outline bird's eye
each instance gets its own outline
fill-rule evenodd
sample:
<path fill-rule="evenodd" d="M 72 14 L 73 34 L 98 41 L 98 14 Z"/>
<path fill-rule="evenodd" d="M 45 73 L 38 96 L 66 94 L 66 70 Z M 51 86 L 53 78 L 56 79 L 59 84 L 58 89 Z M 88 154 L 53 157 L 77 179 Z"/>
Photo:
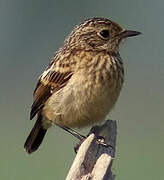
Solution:
<path fill-rule="evenodd" d="M 102 30 L 100 33 L 101 37 L 105 39 L 109 38 L 109 30 Z"/>

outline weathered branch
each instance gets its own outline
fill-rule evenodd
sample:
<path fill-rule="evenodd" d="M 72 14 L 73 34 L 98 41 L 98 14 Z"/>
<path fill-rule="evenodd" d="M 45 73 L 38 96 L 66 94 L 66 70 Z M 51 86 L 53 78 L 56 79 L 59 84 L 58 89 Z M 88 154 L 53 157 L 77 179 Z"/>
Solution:
<path fill-rule="evenodd" d="M 108 120 L 101 126 L 95 126 L 91 129 L 88 137 L 80 146 L 76 156 L 72 165 L 66 178 L 66 180 L 114 180 L 114 176 L 111 171 L 112 163 L 115 153 L 116 136 L 117 132 L 117 128 L 116 121 Z"/>

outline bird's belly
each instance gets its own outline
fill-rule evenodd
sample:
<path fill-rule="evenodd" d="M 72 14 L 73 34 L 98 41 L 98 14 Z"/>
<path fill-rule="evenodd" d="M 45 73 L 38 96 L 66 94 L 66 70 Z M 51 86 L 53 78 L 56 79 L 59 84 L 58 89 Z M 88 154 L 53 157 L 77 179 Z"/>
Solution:
<path fill-rule="evenodd" d="M 117 86 L 116 82 L 106 82 L 106 84 L 103 84 L 99 83 L 98 85 L 92 84 L 91 85 L 91 80 L 80 78 L 80 79 L 79 83 L 75 78 L 71 78 L 73 79 L 62 89 L 57 92 L 54 93 L 51 97 L 46 103 L 42 111 L 44 115 L 48 119 L 53 123 L 55 124 L 59 124 L 70 127 L 82 127 L 90 125 L 95 123 L 96 122 L 104 120 L 106 115 L 107 115 L 114 105 L 119 95 L 120 90 Z M 88 80 L 88 86 L 87 84 L 86 80 L 87 82 Z"/>

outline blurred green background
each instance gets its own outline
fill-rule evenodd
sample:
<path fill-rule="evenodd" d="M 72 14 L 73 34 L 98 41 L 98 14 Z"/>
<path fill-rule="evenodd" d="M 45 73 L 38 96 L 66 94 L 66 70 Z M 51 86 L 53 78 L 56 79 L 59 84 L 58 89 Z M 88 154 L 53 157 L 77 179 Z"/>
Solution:
<path fill-rule="evenodd" d="M 140 179 L 149 180 L 164 180 L 164 160 L 164 121 L 163 117 L 164 97 L 164 51 L 163 47 L 164 35 L 164 25 L 163 16 L 164 0 L 103 0 L 99 1 L 93 0 L 76 1 L 38 0 L 0 0 L 0 89 L 0 114 L 1 118 L 0 135 L 0 179 L 7 180 L 29 180 L 33 179 L 46 180 L 50 179 L 61 180 L 65 178 L 75 156 L 73 147 L 78 141 L 62 130 L 56 127 L 50 129 L 39 151 L 28 156 L 23 149 L 23 144 L 33 125 L 34 121 L 29 121 L 29 113 L 31 104 L 33 99 L 32 94 L 36 84 L 37 79 L 49 62 L 54 53 L 62 44 L 65 37 L 72 29 L 74 25 L 87 18 L 98 16 L 112 19 L 128 29 L 142 31 L 142 35 L 125 41 L 122 46 L 121 51 L 121 55 L 124 60 L 126 74 L 126 78 L 123 90 L 115 108 L 109 118 L 118 120 L 117 152 L 113 169 L 117 180 L 136 180 Z"/>

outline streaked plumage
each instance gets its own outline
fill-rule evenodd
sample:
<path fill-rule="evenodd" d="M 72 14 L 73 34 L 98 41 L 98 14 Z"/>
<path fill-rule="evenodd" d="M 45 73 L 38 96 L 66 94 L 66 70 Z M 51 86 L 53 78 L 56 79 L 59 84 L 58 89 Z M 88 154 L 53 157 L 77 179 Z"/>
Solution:
<path fill-rule="evenodd" d="M 104 120 L 106 115 L 110 112 L 116 102 L 123 84 L 124 74 L 123 63 L 119 53 L 119 44 L 123 38 L 130 36 L 138 35 L 140 33 L 133 31 L 126 31 L 117 24 L 107 19 L 101 18 L 94 18 L 86 21 L 75 27 L 71 34 L 66 39 L 63 47 L 58 50 L 47 68 L 40 77 L 35 90 L 34 91 L 34 102 L 31 109 L 30 120 L 37 114 L 37 121 L 25 144 L 25 148 L 28 153 L 35 151 L 41 143 L 47 129 L 53 124 L 57 124 L 71 128 L 88 126 L 96 122 Z M 109 34 L 109 37 L 105 37 Z"/>

